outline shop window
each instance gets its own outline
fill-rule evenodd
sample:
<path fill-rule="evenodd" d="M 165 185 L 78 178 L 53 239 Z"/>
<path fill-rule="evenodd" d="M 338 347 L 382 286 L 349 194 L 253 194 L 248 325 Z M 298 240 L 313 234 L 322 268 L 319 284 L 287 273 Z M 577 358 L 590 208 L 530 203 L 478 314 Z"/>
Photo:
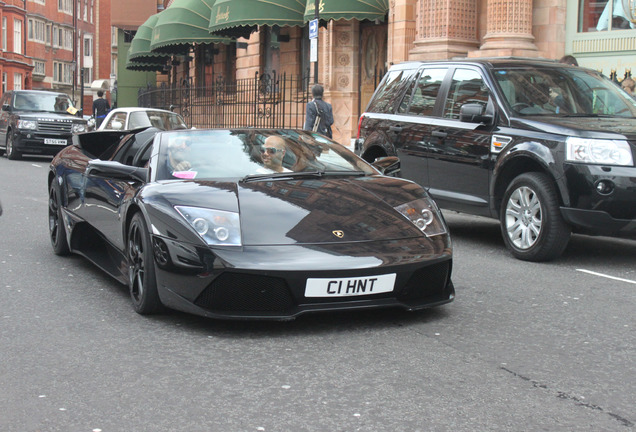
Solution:
<path fill-rule="evenodd" d="M 579 0 L 579 13 L 578 32 L 582 33 L 604 31 L 632 29 L 636 28 L 636 24 L 633 22 L 636 11 L 632 10 L 631 2 L 625 2 L 621 0 Z"/>
<path fill-rule="evenodd" d="M 20 54 L 22 53 L 22 21 L 18 19 L 14 19 L 14 33 L 13 48 L 13 52 Z"/>
<path fill-rule="evenodd" d="M 22 79 L 23 75 L 20 73 L 14 73 L 14 90 L 22 90 Z"/>
<path fill-rule="evenodd" d="M 35 75 L 44 76 L 45 74 L 45 62 L 43 61 L 34 60 L 34 67 L 33 74 Z"/>
<path fill-rule="evenodd" d="M 2 17 L 2 50 L 5 51 L 7 50 L 7 17 Z"/>

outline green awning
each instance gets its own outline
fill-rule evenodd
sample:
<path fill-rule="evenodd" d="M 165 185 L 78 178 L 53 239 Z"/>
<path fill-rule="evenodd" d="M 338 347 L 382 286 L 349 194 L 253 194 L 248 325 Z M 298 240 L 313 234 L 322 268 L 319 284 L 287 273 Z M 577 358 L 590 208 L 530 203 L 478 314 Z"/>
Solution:
<path fill-rule="evenodd" d="M 159 14 L 155 14 L 146 20 L 138 29 L 135 36 L 132 41 L 127 56 L 128 60 L 137 63 L 149 62 L 152 63 L 164 63 L 168 60 L 168 55 L 152 52 L 150 49 L 150 45 L 153 29 L 159 17 Z"/>
<path fill-rule="evenodd" d="M 176 54 L 185 54 L 193 44 L 198 43 L 204 44 L 221 43 L 231 43 L 230 39 L 210 34 L 208 29 L 211 10 L 214 0 L 174 0 L 170 6 L 160 13 L 153 30 L 150 46 L 151 51 L 159 53 Z"/>
<path fill-rule="evenodd" d="M 305 11 L 305 0 L 216 0 L 209 17 L 209 31 L 214 34 L 229 36 L 234 38 L 241 37 L 248 37 L 259 25 L 298 26 L 304 26 L 303 15 Z"/>
<path fill-rule="evenodd" d="M 163 71 L 165 67 L 165 63 L 147 62 L 142 62 L 128 61 L 126 64 L 126 69 L 136 71 L 154 71 L 159 72 Z"/>
<path fill-rule="evenodd" d="M 320 0 L 319 11 L 319 16 L 321 20 L 335 20 L 344 19 L 349 20 L 353 19 L 362 20 L 379 20 L 383 21 L 389 9 L 389 4 L 388 0 Z M 304 14 L 305 21 L 313 20 L 315 16 L 315 0 L 306 0 L 306 6 Z"/>

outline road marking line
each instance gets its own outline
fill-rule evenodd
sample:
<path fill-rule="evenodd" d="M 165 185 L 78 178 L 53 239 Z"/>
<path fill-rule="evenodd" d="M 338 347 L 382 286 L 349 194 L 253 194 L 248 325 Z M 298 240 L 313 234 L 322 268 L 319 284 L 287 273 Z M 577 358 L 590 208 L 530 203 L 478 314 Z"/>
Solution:
<path fill-rule="evenodd" d="M 634 284 L 636 284 L 635 280 L 626 279 L 612 276 L 583 269 L 575 269 L 578 271 L 586 273 L 593 275 L 623 282 Z"/>

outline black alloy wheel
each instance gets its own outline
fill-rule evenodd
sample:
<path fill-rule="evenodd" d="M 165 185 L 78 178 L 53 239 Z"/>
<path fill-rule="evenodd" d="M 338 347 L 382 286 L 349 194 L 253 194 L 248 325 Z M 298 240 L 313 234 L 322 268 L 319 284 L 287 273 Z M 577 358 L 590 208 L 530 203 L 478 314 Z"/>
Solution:
<path fill-rule="evenodd" d="M 549 177 L 545 174 L 537 172 L 529 172 L 518 176 L 509 185 L 504 195 L 500 215 L 500 225 L 505 244 L 515 257 L 522 260 L 539 262 L 552 260 L 560 256 L 567 246 L 571 232 L 570 226 L 563 220 L 559 207 L 559 201 L 555 186 Z"/>
<path fill-rule="evenodd" d="M 135 311 L 140 314 L 152 314 L 160 311 L 162 306 L 158 295 L 155 270 L 152 252 L 153 251 L 146 223 L 141 213 L 136 213 L 133 217 L 128 229 L 127 246 L 127 254 L 129 269 L 129 289 L 131 298 Z"/>
<path fill-rule="evenodd" d="M 49 187 L 49 203 L 48 207 L 49 227 L 50 240 L 55 254 L 61 256 L 68 255 L 70 251 L 68 246 L 66 233 L 63 221 L 61 196 L 54 180 Z"/>
<path fill-rule="evenodd" d="M 6 157 L 10 160 L 17 160 L 21 159 L 21 153 L 15 149 L 13 134 L 9 131 L 7 135 L 6 147 L 5 154 L 6 152 Z"/>

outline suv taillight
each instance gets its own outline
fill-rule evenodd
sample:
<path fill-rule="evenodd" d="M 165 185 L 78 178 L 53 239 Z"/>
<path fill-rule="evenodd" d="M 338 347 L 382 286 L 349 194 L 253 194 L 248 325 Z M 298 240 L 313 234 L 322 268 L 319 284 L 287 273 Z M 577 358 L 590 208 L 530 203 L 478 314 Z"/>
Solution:
<path fill-rule="evenodd" d="M 358 125 L 357 136 L 358 140 L 360 137 L 361 126 L 364 118 L 364 112 L 360 117 Z"/>

